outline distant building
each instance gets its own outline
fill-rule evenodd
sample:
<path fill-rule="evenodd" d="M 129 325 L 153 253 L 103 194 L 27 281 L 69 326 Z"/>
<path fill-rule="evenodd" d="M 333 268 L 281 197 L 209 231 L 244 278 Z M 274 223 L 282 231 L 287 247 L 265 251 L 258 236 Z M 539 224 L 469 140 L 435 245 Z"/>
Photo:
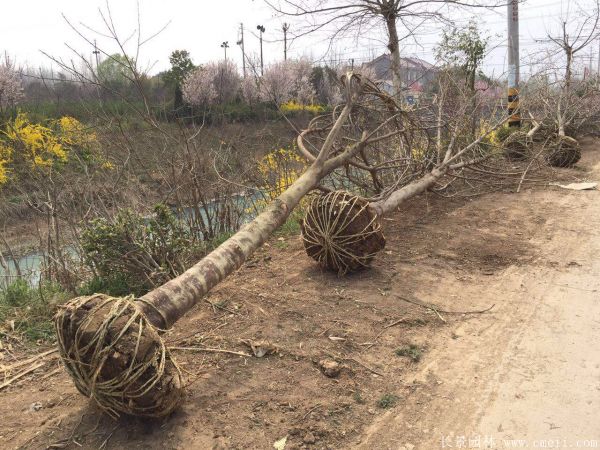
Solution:
<path fill-rule="evenodd" d="M 401 60 L 401 64 L 400 68 L 402 80 L 402 87 L 411 92 L 417 96 L 427 88 L 434 78 L 437 70 L 431 63 L 418 58 L 403 58 Z M 383 54 L 372 61 L 363 64 L 362 68 L 366 69 L 365 71 L 375 77 L 375 81 L 380 83 L 387 90 L 392 91 L 392 79 L 391 58 L 391 54 Z"/>

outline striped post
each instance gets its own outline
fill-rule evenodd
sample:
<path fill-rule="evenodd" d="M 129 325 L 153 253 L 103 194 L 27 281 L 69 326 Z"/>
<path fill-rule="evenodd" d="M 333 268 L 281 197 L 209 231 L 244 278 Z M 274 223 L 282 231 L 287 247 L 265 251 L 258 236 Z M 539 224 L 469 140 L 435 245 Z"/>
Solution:
<path fill-rule="evenodd" d="M 508 125 L 512 127 L 520 127 L 521 123 L 519 103 L 519 29 L 518 0 L 512 0 L 507 3 L 508 13 L 508 106 L 508 114 L 509 116 Z"/>

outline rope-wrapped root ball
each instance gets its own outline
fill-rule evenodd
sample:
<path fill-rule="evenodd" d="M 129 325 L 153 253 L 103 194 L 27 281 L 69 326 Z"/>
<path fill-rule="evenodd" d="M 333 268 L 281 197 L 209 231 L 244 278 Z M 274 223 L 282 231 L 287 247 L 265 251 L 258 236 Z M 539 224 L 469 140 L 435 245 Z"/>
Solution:
<path fill-rule="evenodd" d="M 84 395 L 93 399 L 106 412 L 115 417 L 122 413 L 139 416 L 160 417 L 169 414 L 182 402 L 184 394 L 180 370 L 170 355 L 156 328 L 148 321 L 137 302 L 132 298 L 114 298 L 101 294 L 76 298 L 64 305 L 55 317 L 55 323 L 59 349 L 62 359 L 78 390 Z"/>
<path fill-rule="evenodd" d="M 527 159 L 529 151 L 529 145 L 527 133 L 519 131 L 517 131 L 512 133 L 507 137 L 503 143 L 504 154 L 509 160 L 518 161 Z"/>
<path fill-rule="evenodd" d="M 558 136 L 553 142 L 549 143 L 549 150 L 547 157 L 548 164 L 554 167 L 571 167 L 579 161 L 581 157 L 581 150 L 578 141 L 568 136 Z"/>
<path fill-rule="evenodd" d="M 343 274 L 368 266 L 376 254 L 385 247 L 385 241 L 378 218 L 365 200 L 342 191 L 335 191 L 314 198 L 308 206 L 305 217 L 301 225 L 303 242 L 307 254 L 318 262 L 323 268 Z"/>

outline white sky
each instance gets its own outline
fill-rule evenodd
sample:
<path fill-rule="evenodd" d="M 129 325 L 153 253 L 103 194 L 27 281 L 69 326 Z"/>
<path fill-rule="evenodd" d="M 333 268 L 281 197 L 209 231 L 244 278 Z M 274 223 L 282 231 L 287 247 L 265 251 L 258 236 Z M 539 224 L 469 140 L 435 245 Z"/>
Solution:
<path fill-rule="evenodd" d="M 283 49 L 281 25 L 284 20 L 275 16 L 262 0 L 139 0 L 142 36 L 146 37 L 154 33 L 170 22 L 166 29 L 143 47 L 139 60 L 152 66 L 151 73 L 168 68 L 168 56 L 174 49 L 187 49 L 196 64 L 224 57 L 220 42 L 229 41 L 228 56 L 241 66 L 241 51 L 236 44 L 240 22 L 244 22 L 247 54 L 257 53 L 259 48 L 255 25 L 261 24 L 266 27 L 264 50 L 266 63 L 283 58 Z M 65 44 L 91 57 L 92 48 L 71 29 L 62 17 L 62 13 L 91 39 L 97 39 L 100 47 L 111 53 L 117 50 L 108 40 L 80 26 L 84 24 L 98 30 L 104 29 L 98 9 L 106 10 L 106 0 L 29 0 L 11 1 L 3 0 L 2 5 L 2 25 L 0 29 L 0 52 L 5 52 L 19 65 L 51 67 L 51 61 L 40 51 L 69 60 L 73 55 Z M 527 0 L 520 6 L 521 24 L 521 57 L 522 71 L 526 76 L 529 54 L 539 54 L 540 44 L 535 42 L 535 38 L 544 38 L 547 29 L 555 26 L 561 15 L 575 8 L 569 0 Z M 498 75 L 504 73 L 505 59 L 506 10 L 503 6 L 494 12 L 478 11 L 477 17 L 482 29 L 492 36 L 495 48 L 485 60 L 485 72 Z M 385 52 L 382 32 L 375 30 L 360 38 L 358 44 L 350 38 L 336 46 L 335 58 L 346 59 L 355 58 L 357 63 Z M 138 29 L 137 12 L 138 2 L 134 0 L 110 0 L 110 6 L 117 30 L 123 38 Z M 307 56 L 315 60 L 323 56 L 328 47 L 326 36 L 322 35 L 301 38 L 291 43 L 290 56 Z M 434 63 L 432 49 L 439 40 L 439 26 L 418 37 L 418 45 L 406 43 L 402 45 L 402 54 L 410 56 L 417 56 Z M 594 0 L 581 0 L 578 4 L 593 6 Z M 470 16 L 463 13 L 457 20 L 463 24 Z M 596 43 L 591 49 L 597 56 L 598 48 Z M 291 21 L 293 30 L 300 26 Z M 136 45 L 130 45 L 130 54 Z"/>

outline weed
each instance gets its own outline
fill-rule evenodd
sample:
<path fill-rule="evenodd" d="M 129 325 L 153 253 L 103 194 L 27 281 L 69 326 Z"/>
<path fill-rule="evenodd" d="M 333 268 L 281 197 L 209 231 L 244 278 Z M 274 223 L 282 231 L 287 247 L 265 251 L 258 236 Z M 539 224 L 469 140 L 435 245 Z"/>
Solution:
<path fill-rule="evenodd" d="M 400 347 L 395 350 L 395 355 L 400 356 L 408 357 L 414 362 L 419 362 L 422 356 L 422 349 L 417 346 L 418 345 L 413 344 L 409 344 L 402 347 Z"/>
<path fill-rule="evenodd" d="M 377 405 L 378 407 L 383 409 L 387 409 L 391 408 L 395 406 L 398 400 L 397 396 L 393 394 L 386 393 L 377 401 Z"/>
<path fill-rule="evenodd" d="M 0 292 L 0 326 L 6 327 L 8 331 L 20 334 L 30 341 L 51 341 L 54 337 L 54 328 L 52 319 L 57 305 L 68 299 L 71 295 L 63 291 L 57 284 L 45 283 L 38 287 L 30 287 L 26 281 L 18 279 Z"/>
<path fill-rule="evenodd" d="M 361 404 L 365 404 L 366 401 L 365 400 L 362 396 L 361 392 L 357 390 L 353 394 L 353 398 L 356 403 Z"/>

